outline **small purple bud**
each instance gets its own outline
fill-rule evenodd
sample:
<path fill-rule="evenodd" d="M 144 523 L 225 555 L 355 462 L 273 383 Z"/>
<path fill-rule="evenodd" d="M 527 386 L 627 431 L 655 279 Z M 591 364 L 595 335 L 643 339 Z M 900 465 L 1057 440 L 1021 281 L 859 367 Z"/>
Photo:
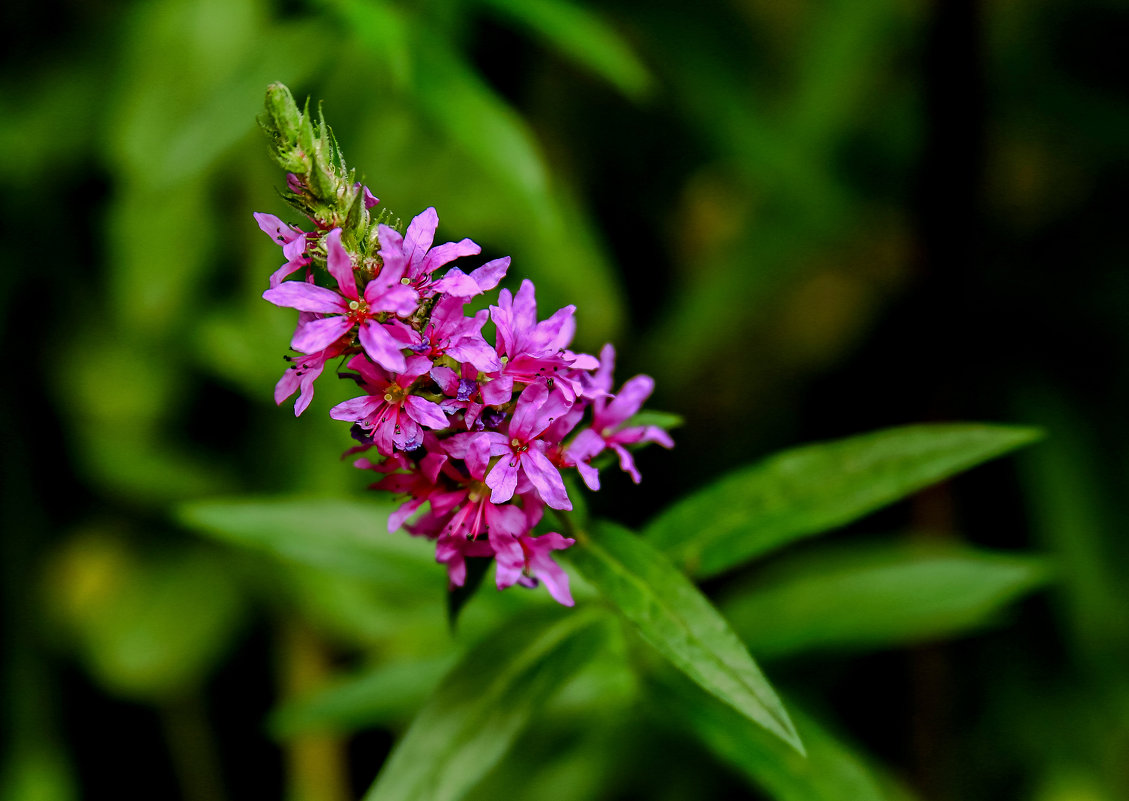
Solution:
<path fill-rule="evenodd" d="M 379 199 L 374 196 L 373 195 L 367 186 L 363 186 L 360 182 L 356 182 L 353 188 L 359 188 L 362 190 L 364 197 L 364 204 L 366 209 L 370 209 L 379 203 Z"/>
<path fill-rule="evenodd" d="M 468 379 L 464 378 L 459 381 L 456 398 L 459 401 L 468 401 L 477 387 L 477 382 L 473 379 Z"/>
<path fill-rule="evenodd" d="M 500 410 L 493 408 L 486 408 L 483 412 L 480 418 L 486 428 L 493 430 L 497 428 L 506 418 L 505 413 Z"/>

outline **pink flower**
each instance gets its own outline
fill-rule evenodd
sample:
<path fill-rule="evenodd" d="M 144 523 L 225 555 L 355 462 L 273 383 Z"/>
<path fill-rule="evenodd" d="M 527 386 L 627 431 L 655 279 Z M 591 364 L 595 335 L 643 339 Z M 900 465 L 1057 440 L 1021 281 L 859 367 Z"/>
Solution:
<path fill-rule="evenodd" d="M 379 254 L 386 268 L 391 268 L 406 279 L 406 284 L 419 292 L 420 296 L 426 298 L 442 292 L 453 295 L 467 297 L 482 291 L 481 284 L 489 284 L 489 288 L 495 286 L 504 274 L 509 263 L 509 257 L 491 262 L 474 272 L 481 273 L 480 278 L 470 281 L 473 286 L 458 278 L 471 279 L 460 272 L 444 285 L 432 278 L 432 272 L 459 257 L 479 254 L 481 248 L 468 238 L 456 243 L 448 243 L 432 248 L 438 217 L 434 208 L 428 208 L 411 221 L 404 236 L 389 226 L 381 225 L 378 230 L 380 246 Z"/>
<path fill-rule="evenodd" d="M 469 557 L 488 557 L 493 555 L 493 551 L 489 543 L 484 540 L 470 540 L 456 536 L 448 536 L 439 539 L 436 545 L 436 561 L 447 566 L 449 585 L 453 587 L 462 586 L 466 579 L 466 568 L 465 559 Z"/>
<path fill-rule="evenodd" d="M 570 404 L 583 389 L 580 379 L 581 371 L 595 369 L 600 365 L 594 357 L 584 354 L 576 354 L 566 349 L 575 333 L 574 306 L 570 305 L 562 308 L 545 321 L 538 322 L 534 285 L 526 278 L 515 297 L 505 288 L 499 292 L 499 306 L 490 306 L 491 316 L 497 327 L 497 351 L 504 356 L 505 363 L 500 374 L 502 381 L 529 384 L 542 383 L 550 389 L 557 387 Z"/>
<path fill-rule="evenodd" d="M 308 407 L 313 397 L 313 383 L 322 373 L 326 362 L 347 350 L 350 344 L 348 340 L 342 339 L 315 353 L 299 357 L 284 357 L 291 363 L 276 385 L 274 394 L 275 402 L 279 405 L 296 391 L 300 390 L 298 398 L 295 403 L 295 416 L 301 415 Z"/>
<path fill-rule="evenodd" d="M 512 538 L 528 532 L 529 528 L 525 514 L 522 509 L 511 504 L 497 504 L 492 501 L 490 489 L 484 481 L 490 458 L 490 444 L 482 439 L 469 441 L 463 457 L 469 475 L 462 488 L 453 493 L 450 499 L 450 508 L 454 510 L 442 530 L 441 535 L 460 536 L 470 539 L 477 539 L 484 533 L 493 544 L 501 538 Z"/>
<path fill-rule="evenodd" d="M 364 197 L 364 205 L 366 209 L 370 209 L 374 207 L 379 203 L 379 199 L 372 194 L 368 187 L 363 185 L 359 182 L 356 182 L 353 187 L 362 190 Z"/>
<path fill-rule="evenodd" d="M 441 473 L 446 472 L 457 477 L 459 473 L 448 466 L 448 457 L 440 451 L 437 441 L 427 443 L 428 438 L 434 440 L 434 436 L 426 431 L 424 436 L 427 453 L 418 461 L 408 458 L 401 453 L 395 453 L 375 463 L 365 457 L 355 461 L 353 466 L 385 474 L 384 478 L 370 485 L 370 489 L 378 489 L 410 497 L 388 518 L 388 532 L 394 532 L 401 527 L 410 516 L 426 502 L 443 493 L 439 477 Z"/>
<path fill-rule="evenodd" d="M 272 289 L 280 284 L 284 278 L 312 262 L 306 253 L 308 235 L 294 226 L 285 224 L 276 216 L 263 213 L 254 213 L 254 217 L 261 230 L 283 248 L 283 255 L 288 261 L 272 275 L 269 280 Z"/>
<path fill-rule="evenodd" d="M 572 506 L 559 471 L 545 454 L 548 443 L 538 437 L 558 418 L 566 413 L 571 405 L 558 393 L 549 391 L 543 383 L 527 385 L 516 403 L 507 433 L 487 431 L 479 433 L 459 434 L 449 439 L 449 444 L 464 437 L 470 442 L 480 439 L 489 443 L 489 456 L 501 456 L 485 478 L 485 482 L 492 490 L 491 500 L 495 503 L 506 502 L 517 492 L 519 476 L 527 478 L 546 505 L 559 510 L 571 510 Z"/>
<path fill-rule="evenodd" d="M 593 419 L 590 427 L 580 432 L 567 450 L 567 454 L 576 464 L 586 484 L 593 490 L 599 490 L 598 472 L 588 462 L 606 448 L 611 448 L 618 456 L 621 469 L 628 473 L 637 485 L 641 480 L 631 453 L 623 446 L 646 442 L 655 442 L 666 448 L 672 448 L 674 444 L 668 433 L 655 425 L 624 427 L 625 422 L 639 411 L 645 401 L 653 393 L 654 381 L 650 376 L 638 375 L 627 381 L 619 394 L 609 401 L 607 395 L 597 397 L 592 401 Z M 615 353 L 610 344 L 601 351 L 601 374 L 610 379 Z"/>
<path fill-rule="evenodd" d="M 334 419 L 356 422 L 364 429 L 372 433 L 373 443 L 381 455 L 390 456 L 395 450 L 408 451 L 418 448 L 423 442 L 423 426 L 438 430 L 448 428 L 448 421 L 438 404 L 410 393 L 411 386 L 416 378 L 428 372 L 430 361 L 425 357 L 414 357 L 408 360 L 403 373 L 392 374 L 371 363 L 359 353 L 348 364 L 349 368 L 357 371 L 368 394 L 345 401 L 332 408 L 329 415 Z"/>
<path fill-rule="evenodd" d="M 393 335 L 401 342 L 401 346 L 435 361 L 446 355 L 461 363 L 471 364 L 480 371 L 487 372 L 499 370 L 501 365 L 496 353 L 482 338 L 481 330 L 488 317 L 487 310 L 481 310 L 473 317 L 466 317 L 462 311 L 465 301 L 458 297 L 443 296 L 436 304 L 423 331 L 418 331 L 403 323 L 393 326 Z"/>
<path fill-rule="evenodd" d="M 445 366 L 432 367 L 431 376 L 447 397 L 440 404 L 445 413 L 453 414 L 461 408 L 464 412 L 464 423 L 468 431 L 473 428 L 481 431 L 486 427 L 481 417 L 486 406 L 501 406 L 509 402 L 512 396 L 511 389 L 494 380 L 479 381 L 479 371 L 470 364 L 462 364 L 461 374 Z"/>
<path fill-rule="evenodd" d="M 495 288 L 505 275 L 510 264 L 510 257 L 503 257 L 489 262 L 474 270 L 468 276 L 457 267 L 450 268 L 443 277 L 431 285 L 431 291 L 465 299 Z"/>
<path fill-rule="evenodd" d="M 310 283 L 293 281 L 283 283 L 265 292 L 263 297 L 276 305 L 326 315 L 298 327 L 291 342 L 294 349 L 307 354 L 319 351 L 355 329 L 361 346 L 373 361 L 390 370 L 402 371 L 405 363 L 401 347 L 381 320 L 390 314 L 408 317 L 418 306 L 418 295 L 415 290 L 400 283 L 402 273 L 386 264 L 384 269 L 365 286 L 363 298 L 358 293 L 351 258 L 340 242 L 341 231 L 338 227 L 326 235 L 327 265 L 330 273 L 336 280 L 340 291 L 336 292 Z"/>
<path fill-rule="evenodd" d="M 550 532 L 535 538 L 525 535 L 512 539 L 502 550 L 495 548 L 497 586 L 501 589 L 517 583 L 530 587 L 537 587 L 537 581 L 543 582 L 553 598 L 564 606 L 573 606 L 574 602 L 570 592 L 568 574 L 551 558 L 551 551 L 566 549 L 575 543 L 574 539 L 565 537 L 555 532 Z"/>

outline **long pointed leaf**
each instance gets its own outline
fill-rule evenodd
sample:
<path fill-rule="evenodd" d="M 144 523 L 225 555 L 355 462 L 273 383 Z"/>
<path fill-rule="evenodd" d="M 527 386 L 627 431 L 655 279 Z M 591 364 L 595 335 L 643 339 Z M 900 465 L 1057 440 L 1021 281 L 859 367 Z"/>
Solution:
<path fill-rule="evenodd" d="M 538 708 L 597 650 L 606 634 L 607 617 L 597 612 L 568 612 L 554 623 L 542 613 L 520 623 L 508 625 L 478 645 L 441 681 L 439 689 L 418 715 L 365 797 L 365 801 L 453 801 L 459 798 L 501 759 Z"/>
<path fill-rule="evenodd" d="M 362 728 L 408 719 L 424 701 L 453 663 L 453 657 L 405 660 L 382 665 L 345 678 L 331 686 L 304 697 L 286 702 L 272 711 L 267 725 L 275 736 L 284 739 L 314 732 L 350 733 Z"/>
<path fill-rule="evenodd" d="M 814 719 L 790 705 L 797 728 L 807 748 L 806 759 L 796 752 L 677 675 L 667 671 L 653 676 L 648 680 L 662 707 L 662 722 L 693 735 L 720 759 L 736 768 L 749 781 L 779 801 L 909 801 L 909 795 L 871 767 L 868 760 L 837 739 Z"/>
<path fill-rule="evenodd" d="M 297 563 L 334 570 L 348 575 L 384 582 L 403 584 L 434 581 L 435 569 L 431 549 L 426 541 L 387 532 L 387 518 L 394 507 L 379 503 L 330 499 L 281 498 L 235 498 L 192 502 L 179 507 L 178 516 L 185 525 L 234 544 L 265 551 Z"/>
<path fill-rule="evenodd" d="M 579 544 L 568 552 L 574 565 L 632 623 L 647 642 L 700 686 L 802 753 L 803 747 L 782 704 L 749 653 L 710 601 L 681 573 L 666 558 L 641 539 L 620 526 L 600 522 L 590 535 L 579 535 Z"/>
<path fill-rule="evenodd" d="M 696 577 L 711 577 L 800 538 L 833 529 L 954 474 L 1039 439 L 1040 432 L 1030 428 L 977 424 L 939 424 L 906 426 L 794 449 L 733 473 L 667 509 L 649 524 L 644 532 L 649 541 Z"/>
<path fill-rule="evenodd" d="M 890 646 L 923 641 L 982 626 L 991 621 L 1003 605 L 1039 586 L 1049 576 L 1042 562 L 1032 557 L 982 551 L 970 548 L 916 543 L 896 543 L 809 555 L 786 566 L 765 581 L 718 602 L 735 629 L 762 659 L 787 656 L 806 651 Z"/>

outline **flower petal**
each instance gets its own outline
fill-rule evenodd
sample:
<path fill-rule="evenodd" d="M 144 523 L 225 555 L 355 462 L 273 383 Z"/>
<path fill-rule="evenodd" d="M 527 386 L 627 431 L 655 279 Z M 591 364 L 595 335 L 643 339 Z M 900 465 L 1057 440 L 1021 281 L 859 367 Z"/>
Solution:
<path fill-rule="evenodd" d="M 539 412 L 548 397 L 549 391 L 544 384 L 536 383 L 528 386 L 524 389 L 519 397 L 514 409 L 509 428 L 511 435 L 522 440 L 532 439 L 535 435 L 534 430 L 538 433 L 545 428 L 544 424 L 539 427 Z"/>
<path fill-rule="evenodd" d="M 291 347 L 302 353 L 311 354 L 324 350 L 349 331 L 352 327 L 352 322 L 343 316 L 333 316 L 305 323 L 297 328 L 291 341 Z"/>
<path fill-rule="evenodd" d="M 641 483 L 641 477 L 635 465 L 633 455 L 622 446 L 614 442 L 609 446 L 619 455 L 619 463 L 622 470 L 630 475 L 635 484 Z"/>
<path fill-rule="evenodd" d="M 567 453 L 570 458 L 577 462 L 587 461 L 603 451 L 606 446 L 604 438 L 598 433 L 589 427 L 579 432 L 567 449 Z"/>
<path fill-rule="evenodd" d="M 518 468 L 518 459 L 512 454 L 507 458 L 504 454 L 486 476 L 485 483 L 492 491 L 490 501 L 496 504 L 505 502 L 512 498 L 517 486 Z"/>
<path fill-rule="evenodd" d="M 303 267 L 309 265 L 309 260 L 303 257 L 298 259 L 292 259 L 288 261 L 272 274 L 269 279 L 269 287 L 273 289 L 279 286 L 287 277 Z"/>
<path fill-rule="evenodd" d="M 429 207 L 414 218 L 408 226 L 404 239 L 403 249 L 410 263 L 414 266 L 422 267 L 425 255 L 431 247 L 438 224 L 438 217 L 434 207 Z"/>
<path fill-rule="evenodd" d="M 490 380 L 481 386 L 480 390 L 484 404 L 492 406 L 500 406 L 509 402 L 512 398 L 513 386 L 513 380 L 506 376 L 501 376 Z"/>
<path fill-rule="evenodd" d="M 431 290 L 437 293 L 442 293 L 448 296 L 460 298 L 468 298 L 481 293 L 482 291 L 477 282 L 457 267 L 452 267 L 444 276 L 432 285 Z"/>
<path fill-rule="evenodd" d="M 472 272 L 470 276 L 478 285 L 480 291 L 484 292 L 493 289 L 505 275 L 510 265 L 511 259 L 507 256 L 490 261 Z"/>
<path fill-rule="evenodd" d="M 378 228 L 379 254 L 384 265 L 383 270 L 389 270 L 401 276 L 407 265 L 407 259 L 404 252 L 403 238 L 399 232 L 389 226 L 382 224 Z"/>
<path fill-rule="evenodd" d="M 438 404 L 415 395 L 409 395 L 404 400 L 404 408 L 408 416 L 420 424 L 436 430 L 441 430 L 449 427 L 449 422 Z"/>
<path fill-rule="evenodd" d="M 611 426 L 619 426 L 638 411 L 646 400 L 652 393 L 654 388 L 654 380 L 648 375 L 637 375 L 628 381 L 614 398 L 597 417 L 599 422 L 594 421 L 594 425 L 601 430 Z"/>
<path fill-rule="evenodd" d="M 327 268 L 329 272 L 336 280 L 341 292 L 347 297 L 353 300 L 359 300 L 351 257 L 340 242 L 342 233 L 341 228 L 335 228 L 325 236 L 327 256 Z"/>
<path fill-rule="evenodd" d="M 292 281 L 283 283 L 264 292 L 262 297 L 277 306 L 286 307 L 308 312 L 333 313 L 347 313 L 348 307 L 341 295 L 331 290 L 301 281 Z"/>
<path fill-rule="evenodd" d="M 575 466 L 584 482 L 591 491 L 598 491 L 600 488 L 598 469 L 594 467 L 586 462 L 578 461 Z"/>
<path fill-rule="evenodd" d="M 502 365 L 495 351 L 479 336 L 461 338 L 447 348 L 445 353 L 459 362 L 470 364 L 477 370 L 483 372 L 493 372 L 501 369 Z"/>
<path fill-rule="evenodd" d="M 365 292 L 366 300 L 373 311 L 388 311 L 404 317 L 411 315 L 417 308 L 419 301 L 419 296 L 416 290 L 411 287 L 397 283 L 382 290 L 377 278 L 367 286 Z"/>
<path fill-rule="evenodd" d="M 453 398 L 458 393 L 461 381 L 457 373 L 449 367 L 438 365 L 431 368 L 430 373 L 431 377 L 441 389 L 445 395 Z"/>
<path fill-rule="evenodd" d="M 363 395 L 345 401 L 333 407 L 329 412 L 331 419 L 354 422 L 362 422 L 372 415 L 384 402 L 382 398 L 370 395 Z"/>
<path fill-rule="evenodd" d="M 291 242 L 303 233 L 298 228 L 285 223 L 275 215 L 255 212 L 253 216 L 262 231 L 281 246 Z"/>
<path fill-rule="evenodd" d="M 400 346 L 383 325 L 371 319 L 365 321 L 359 328 L 358 337 L 362 346 L 369 357 L 379 365 L 393 372 L 402 372 L 407 367 L 403 355 L 400 351 Z"/>
<path fill-rule="evenodd" d="M 430 249 L 423 258 L 421 264 L 422 272 L 429 274 L 440 267 L 460 257 L 480 254 L 481 250 L 480 246 L 468 238 L 457 242 L 449 242 Z"/>
<path fill-rule="evenodd" d="M 572 505 L 559 471 L 538 447 L 532 447 L 522 455 L 522 464 L 525 473 L 547 505 L 557 510 L 572 510 Z"/>
<path fill-rule="evenodd" d="M 552 558 L 550 551 L 564 549 L 574 544 L 575 540 L 566 538 L 555 532 L 549 532 L 537 538 L 526 538 L 527 546 L 533 552 L 528 561 L 531 572 L 544 583 L 551 596 L 561 604 L 567 606 L 573 606 L 574 602 L 571 596 L 568 575 Z"/>
<path fill-rule="evenodd" d="M 492 454 L 491 449 L 491 439 L 484 437 L 469 438 L 464 460 L 471 477 L 476 480 L 483 480 Z"/>

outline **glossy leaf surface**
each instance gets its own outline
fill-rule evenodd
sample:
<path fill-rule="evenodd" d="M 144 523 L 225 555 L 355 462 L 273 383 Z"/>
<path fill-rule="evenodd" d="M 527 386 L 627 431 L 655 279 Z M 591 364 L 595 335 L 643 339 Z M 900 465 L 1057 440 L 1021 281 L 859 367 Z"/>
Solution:
<path fill-rule="evenodd" d="M 653 520 L 644 531 L 649 541 L 696 577 L 713 576 L 801 538 L 833 529 L 961 471 L 1034 441 L 1041 435 L 1036 429 L 980 424 L 910 425 L 793 449 L 734 472 L 672 506 Z"/>
<path fill-rule="evenodd" d="M 700 686 L 802 753 L 802 747 L 786 711 L 749 653 L 711 602 L 659 552 L 624 528 L 608 523 L 599 523 L 591 534 L 580 537 L 576 546 L 568 552 L 572 562 L 589 582 L 629 620 L 648 643 Z"/>

